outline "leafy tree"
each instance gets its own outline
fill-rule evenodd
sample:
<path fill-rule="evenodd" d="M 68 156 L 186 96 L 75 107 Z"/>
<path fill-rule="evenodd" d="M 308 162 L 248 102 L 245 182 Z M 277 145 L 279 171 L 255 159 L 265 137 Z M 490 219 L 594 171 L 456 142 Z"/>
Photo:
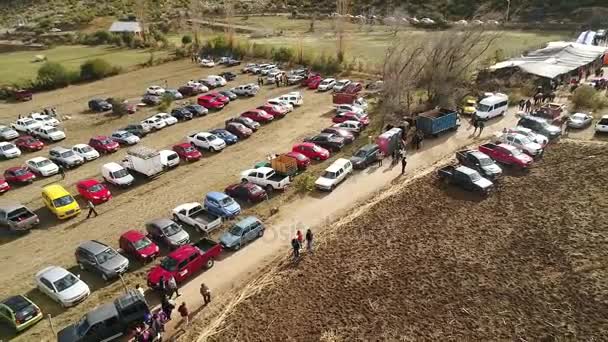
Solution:
<path fill-rule="evenodd" d="M 47 89 L 57 88 L 66 86 L 70 84 L 74 79 L 73 74 L 68 71 L 64 66 L 58 63 L 54 62 L 47 62 L 38 70 L 37 77 L 37 81 L 40 87 Z"/>
<path fill-rule="evenodd" d="M 184 35 L 181 40 L 181 41 L 183 45 L 187 45 L 191 43 L 192 43 L 192 37 L 189 35 Z"/>
<path fill-rule="evenodd" d="M 81 65 L 80 70 L 80 79 L 88 81 L 89 80 L 96 80 L 113 75 L 117 74 L 120 70 L 116 67 L 114 67 L 104 59 L 97 58 L 97 59 L 88 60 Z"/>

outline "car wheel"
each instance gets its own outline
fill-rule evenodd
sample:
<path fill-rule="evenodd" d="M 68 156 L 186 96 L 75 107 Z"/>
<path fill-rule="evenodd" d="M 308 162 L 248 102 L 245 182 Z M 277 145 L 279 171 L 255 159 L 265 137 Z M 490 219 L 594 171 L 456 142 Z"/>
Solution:
<path fill-rule="evenodd" d="M 273 189 L 272 185 L 268 184 L 270 185 L 267 185 L 265 188 L 267 193 L 270 194 L 274 191 L 274 187 Z"/>
<path fill-rule="evenodd" d="M 336 189 L 336 185 L 335 184 L 330 187 L 332 188 L 329 188 L 329 190 L 330 192 L 335 190 Z"/>
<path fill-rule="evenodd" d="M 212 268 L 214 265 L 214 261 L 213 259 L 209 259 L 206 264 L 205 267 L 208 269 Z"/>
<path fill-rule="evenodd" d="M 233 248 L 234 251 L 236 251 L 240 250 L 241 246 L 240 242 L 239 244 L 235 245 Z"/>
<path fill-rule="evenodd" d="M 264 229 L 260 230 L 258 234 L 258 238 L 259 238 L 263 237 L 264 233 Z"/>

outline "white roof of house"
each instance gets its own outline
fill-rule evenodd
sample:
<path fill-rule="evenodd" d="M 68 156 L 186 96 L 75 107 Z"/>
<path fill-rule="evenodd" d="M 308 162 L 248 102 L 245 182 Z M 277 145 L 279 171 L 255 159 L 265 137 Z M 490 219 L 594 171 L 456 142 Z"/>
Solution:
<path fill-rule="evenodd" d="M 132 32 L 137 33 L 142 31 L 141 27 L 139 23 L 140 22 L 132 21 L 134 22 L 128 21 L 117 21 L 113 23 L 112 24 L 109 30 L 111 32 Z"/>
<path fill-rule="evenodd" d="M 571 42 L 550 42 L 545 48 L 533 51 L 524 56 L 513 58 L 507 61 L 498 63 L 490 67 L 490 70 L 517 67 L 525 72 L 548 78 L 554 78 L 560 75 L 565 74 L 580 67 L 588 64 L 596 60 L 608 52 L 608 48 L 604 47 L 580 44 Z"/>

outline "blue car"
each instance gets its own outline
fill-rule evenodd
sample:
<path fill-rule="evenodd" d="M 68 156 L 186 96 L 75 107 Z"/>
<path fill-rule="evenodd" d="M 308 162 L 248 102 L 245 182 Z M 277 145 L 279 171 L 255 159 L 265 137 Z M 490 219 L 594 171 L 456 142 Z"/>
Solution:
<path fill-rule="evenodd" d="M 221 139 L 224 140 L 227 145 L 231 145 L 237 142 L 239 138 L 235 135 L 224 129 L 216 129 L 209 132 L 213 134 L 214 134 Z"/>
<path fill-rule="evenodd" d="M 220 192 L 210 192 L 205 196 L 204 203 L 204 208 L 209 212 L 223 218 L 232 218 L 240 214 L 241 210 L 240 205 L 231 197 L 224 193 Z"/>
<path fill-rule="evenodd" d="M 231 228 L 220 237 L 220 243 L 224 249 L 239 250 L 244 245 L 254 240 L 263 236 L 265 229 L 265 227 L 259 219 L 253 216 L 249 216 L 233 225 Z"/>

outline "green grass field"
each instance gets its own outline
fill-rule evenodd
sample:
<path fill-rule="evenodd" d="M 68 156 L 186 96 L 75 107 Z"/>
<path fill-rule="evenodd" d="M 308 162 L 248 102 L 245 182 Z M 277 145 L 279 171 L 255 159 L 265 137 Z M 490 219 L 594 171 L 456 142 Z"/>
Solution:
<path fill-rule="evenodd" d="M 36 55 L 43 55 L 47 57 L 47 60 L 60 63 L 72 70 L 77 70 L 84 61 L 95 58 L 102 58 L 112 64 L 126 68 L 145 62 L 149 59 L 150 55 L 147 50 L 143 50 L 123 49 L 114 47 L 102 46 L 92 47 L 75 45 L 77 46 L 61 46 L 47 50 L 37 51 L 25 51 L 6 53 L 0 54 L 0 83 L 8 84 L 35 78 L 42 63 L 38 62 L 34 62 Z M 155 52 L 155 58 L 164 56 L 168 52 Z"/>

